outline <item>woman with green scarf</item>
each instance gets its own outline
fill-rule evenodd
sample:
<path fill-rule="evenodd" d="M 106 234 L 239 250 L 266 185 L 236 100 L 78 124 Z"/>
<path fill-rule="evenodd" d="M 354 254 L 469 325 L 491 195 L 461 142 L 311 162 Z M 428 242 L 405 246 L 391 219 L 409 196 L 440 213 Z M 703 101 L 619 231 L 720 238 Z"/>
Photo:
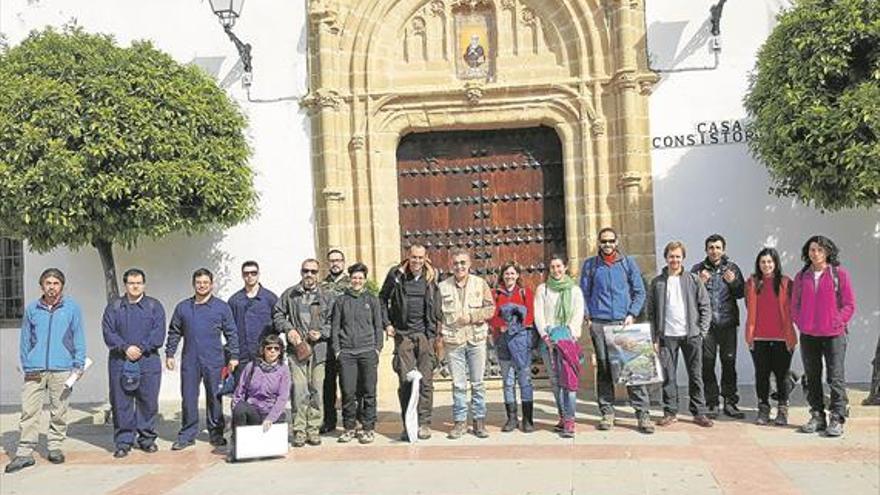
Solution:
<path fill-rule="evenodd" d="M 380 303 L 377 297 L 369 293 L 365 287 L 368 270 L 364 264 L 356 263 L 348 268 L 350 286 L 335 302 L 332 313 L 331 346 L 340 367 L 343 424 L 345 431 L 337 440 L 341 443 L 350 442 L 356 438 L 362 444 L 373 443 L 376 418 L 376 394 L 378 359 L 382 349 L 384 326 Z M 361 430 L 356 429 L 359 422 Z"/>
<path fill-rule="evenodd" d="M 577 283 L 566 273 L 567 262 L 563 255 L 552 255 L 548 261 L 549 272 L 545 283 L 538 286 L 535 294 L 534 305 L 535 324 L 544 343 L 541 347 L 541 353 L 551 384 L 560 420 L 554 428 L 564 437 L 569 438 L 574 437 L 576 392 L 563 389 L 556 373 L 554 345 L 561 340 L 576 340 L 580 337 L 584 314 L 584 302 L 582 293 Z"/>

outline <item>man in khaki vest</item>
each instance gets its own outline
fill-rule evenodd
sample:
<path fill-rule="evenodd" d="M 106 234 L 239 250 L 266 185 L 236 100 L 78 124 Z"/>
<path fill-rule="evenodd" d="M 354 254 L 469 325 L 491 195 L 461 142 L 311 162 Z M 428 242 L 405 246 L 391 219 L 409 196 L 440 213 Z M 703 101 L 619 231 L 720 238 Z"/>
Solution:
<path fill-rule="evenodd" d="M 441 334 L 447 351 L 446 355 L 453 381 L 453 415 L 454 425 L 447 437 L 451 439 L 459 439 L 465 432 L 468 413 L 467 392 L 467 382 L 471 381 L 471 411 L 473 418 L 473 434 L 479 438 L 489 437 L 484 425 L 486 413 L 484 376 L 486 359 L 487 321 L 493 316 L 495 309 L 491 291 L 485 280 L 469 273 L 471 262 L 470 255 L 465 250 L 455 250 L 452 256 L 452 267 L 453 275 L 439 284 L 442 306 Z"/>

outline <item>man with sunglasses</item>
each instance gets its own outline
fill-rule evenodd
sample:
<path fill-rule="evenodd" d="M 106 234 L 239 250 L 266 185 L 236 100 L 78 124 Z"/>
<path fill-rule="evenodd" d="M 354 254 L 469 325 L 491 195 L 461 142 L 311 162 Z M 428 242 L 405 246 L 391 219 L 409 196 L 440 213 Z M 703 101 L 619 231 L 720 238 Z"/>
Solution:
<path fill-rule="evenodd" d="M 325 369 L 325 375 L 323 391 L 324 409 L 324 417 L 320 432 L 322 434 L 335 431 L 338 417 L 336 407 L 338 393 L 339 371 L 339 365 L 333 353 L 328 353 Z M 321 287 L 327 292 L 331 299 L 331 304 L 350 287 L 350 278 L 345 269 L 345 257 L 340 249 L 332 249 L 327 252 L 328 273 L 321 283 Z"/>
<path fill-rule="evenodd" d="M 265 335 L 274 333 L 273 328 L 273 309 L 278 299 L 274 293 L 261 285 L 259 266 L 256 261 L 249 260 L 242 263 L 241 270 L 244 287 L 232 295 L 228 300 L 238 331 L 240 365 L 236 368 L 235 375 L 237 383 L 246 364 L 260 356 L 260 342 Z"/>
<path fill-rule="evenodd" d="M 581 270 L 580 285 L 585 301 L 585 320 L 592 338 L 596 358 L 597 380 L 597 400 L 601 418 L 597 427 L 600 431 L 613 429 L 615 419 L 614 404 L 614 387 L 604 330 L 607 325 L 631 325 L 642 310 L 646 296 L 644 284 L 638 264 L 630 257 L 626 256 L 619 247 L 617 233 L 611 227 L 605 227 L 598 232 L 599 250 L 597 255 L 585 260 Z M 646 386 L 627 387 L 630 401 L 636 412 L 639 431 L 650 435 L 655 430 L 649 414 L 650 400 Z"/>
<path fill-rule="evenodd" d="M 323 419 L 323 388 L 328 347 L 331 334 L 330 318 L 332 309 L 331 296 L 318 285 L 319 262 L 315 259 L 306 259 L 301 266 L 301 281 L 283 292 L 273 311 L 274 331 L 287 336 L 288 362 L 293 385 L 291 390 L 293 447 L 302 447 L 307 443 L 314 446 L 321 445 L 320 429 Z M 302 353 L 303 345 L 309 346 L 310 352 Z"/>

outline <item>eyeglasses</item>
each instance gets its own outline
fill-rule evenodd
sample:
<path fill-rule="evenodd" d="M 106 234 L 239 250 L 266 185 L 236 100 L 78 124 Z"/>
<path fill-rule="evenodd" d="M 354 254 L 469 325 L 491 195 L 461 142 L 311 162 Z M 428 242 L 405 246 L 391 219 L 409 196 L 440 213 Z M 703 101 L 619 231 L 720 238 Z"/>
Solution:
<path fill-rule="evenodd" d="M 250 270 L 248 271 L 244 271 L 242 272 L 243 276 L 256 276 L 260 273 L 256 270 Z"/>
<path fill-rule="evenodd" d="M 601 244 L 614 244 L 618 241 L 615 239 L 602 239 L 598 241 Z"/>
<path fill-rule="evenodd" d="M 301 272 L 303 274 L 317 274 L 319 270 L 315 269 L 302 269 Z"/>
<path fill-rule="evenodd" d="M 280 346 L 268 346 L 264 347 L 264 350 L 270 351 L 274 351 L 278 352 L 281 350 Z"/>

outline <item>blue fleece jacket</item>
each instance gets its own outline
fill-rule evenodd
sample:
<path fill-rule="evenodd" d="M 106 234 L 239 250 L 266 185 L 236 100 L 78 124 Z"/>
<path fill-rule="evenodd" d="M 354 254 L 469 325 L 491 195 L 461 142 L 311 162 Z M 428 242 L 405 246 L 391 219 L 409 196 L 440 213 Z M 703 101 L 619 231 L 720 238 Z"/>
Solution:
<path fill-rule="evenodd" d="M 24 372 L 45 371 L 63 371 L 83 368 L 86 354 L 86 343 L 80 306 L 71 298 L 65 295 L 51 310 L 43 303 L 42 298 L 29 304 L 25 310 L 20 333 L 20 361 Z"/>
<path fill-rule="evenodd" d="M 616 321 L 623 320 L 628 314 L 637 317 L 640 313 L 645 301 L 646 293 L 640 270 L 637 263 L 631 258 L 618 253 L 614 261 L 611 265 L 606 264 L 600 257 L 596 256 L 586 259 L 583 265 L 580 278 L 580 286 L 585 298 L 585 316 L 589 318 L 610 321 Z"/>

